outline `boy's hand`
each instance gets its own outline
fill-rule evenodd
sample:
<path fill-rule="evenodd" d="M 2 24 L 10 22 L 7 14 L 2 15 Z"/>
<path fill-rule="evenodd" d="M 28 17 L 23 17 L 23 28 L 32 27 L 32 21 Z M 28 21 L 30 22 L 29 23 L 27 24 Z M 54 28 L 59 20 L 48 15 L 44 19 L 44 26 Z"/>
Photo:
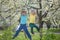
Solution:
<path fill-rule="evenodd" d="M 17 21 L 20 22 L 20 19 Z"/>
<path fill-rule="evenodd" d="M 18 22 L 20 23 L 21 18 L 20 20 L 19 18 Z"/>

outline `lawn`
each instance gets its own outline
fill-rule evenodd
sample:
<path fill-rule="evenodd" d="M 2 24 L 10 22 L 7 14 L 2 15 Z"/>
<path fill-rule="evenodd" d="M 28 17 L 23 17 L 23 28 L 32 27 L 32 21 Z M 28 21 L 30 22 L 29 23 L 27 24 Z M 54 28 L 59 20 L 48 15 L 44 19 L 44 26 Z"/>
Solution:
<path fill-rule="evenodd" d="M 55 34 L 55 31 L 58 32 L 58 30 L 60 30 L 60 29 L 53 29 L 48 30 L 48 33 L 46 29 L 43 29 L 42 32 L 43 33 L 42 40 L 59 40 L 60 38 L 60 34 Z M 35 32 L 34 36 L 32 33 L 31 35 L 30 28 L 28 28 L 33 40 L 40 40 L 40 35 L 39 34 L 41 33 L 37 32 L 37 31 L 34 27 L 34 34 Z M 13 40 L 28 40 L 30 39 L 26 38 L 24 32 L 20 32 L 19 35 Z"/>
<path fill-rule="evenodd" d="M 43 32 L 42 40 L 60 40 L 60 34 L 55 34 L 54 35 L 55 31 L 57 32 L 59 30 L 60 30 L 60 29 L 50 29 L 48 32 L 46 29 L 43 29 L 42 34 Z M 9 28 L 5 30 L 4 30 L 1 36 L 1 33 L 0 36 L 0 40 L 12 40 L 12 37 L 14 33 L 15 35 L 15 32 L 11 32 L 13 31 Z M 40 40 L 40 33 L 38 32 L 37 31 L 34 27 L 34 30 L 35 34 L 33 34 L 35 35 L 31 34 L 30 29 L 29 27 L 28 29 L 31 35 L 33 40 Z M 18 36 L 14 39 L 13 40 L 29 40 L 27 36 L 26 38 L 24 32 L 20 32 Z M 2 32 L 1 30 L 0 33 Z M 13 29 L 13 28 L 12 27 L 12 29 Z"/>
<path fill-rule="evenodd" d="M 42 40 L 48 40 L 46 39 L 53 40 L 59 40 L 60 38 L 60 34 L 47 34 L 49 35 L 43 34 L 43 36 Z M 24 32 L 22 32 L 13 40 L 29 40 L 29 39 L 25 37 Z M 35 33 L 34 35 L 30 34 L 32 35 L 32 39 L 35 40 L 40 40 L 40 38 L 39 33 Z"/>

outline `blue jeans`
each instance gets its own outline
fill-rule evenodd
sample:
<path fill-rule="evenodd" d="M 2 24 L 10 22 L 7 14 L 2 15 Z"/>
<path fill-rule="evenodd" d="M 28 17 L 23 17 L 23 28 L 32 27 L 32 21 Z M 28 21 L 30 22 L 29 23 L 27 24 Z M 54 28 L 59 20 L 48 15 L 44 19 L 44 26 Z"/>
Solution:
<path fill-rule="evenodd" d="M 30 40 L 32 40 L 31 37 L 30 33 L 28 31 L 26 24 L 21 24 L 19 28 L 16 32 L 16 33 L 13 38 L 13 39 L 18 36 L 19 32 L 23 29 L 27 35 Z"/>

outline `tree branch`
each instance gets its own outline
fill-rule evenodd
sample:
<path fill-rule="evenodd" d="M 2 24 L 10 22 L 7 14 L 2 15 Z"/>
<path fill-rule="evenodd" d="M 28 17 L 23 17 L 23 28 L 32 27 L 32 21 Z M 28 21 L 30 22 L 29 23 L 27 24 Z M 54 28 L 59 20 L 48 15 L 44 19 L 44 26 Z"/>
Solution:
<path fill-rule="evenodd" d="M 41 16 L 45 18 L 47 16 L 48 12 L 49 11 L 45 11 L 45 13 Z"/>

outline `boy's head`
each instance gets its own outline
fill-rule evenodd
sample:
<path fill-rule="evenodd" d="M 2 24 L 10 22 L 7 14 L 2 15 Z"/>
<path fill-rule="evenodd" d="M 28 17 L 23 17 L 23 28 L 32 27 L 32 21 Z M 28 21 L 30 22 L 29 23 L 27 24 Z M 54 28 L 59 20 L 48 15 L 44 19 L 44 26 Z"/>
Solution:
<path fill-rule="evenodd" d="M 22 10 L 21 15 L 26 15 L 28 13 L 24 10 Z"/>
<path fill-rule="evenodd" d="M 35 15 L 36 11 L 35 13 L 35 10 L 31 10 L 32 15 Z"/>

